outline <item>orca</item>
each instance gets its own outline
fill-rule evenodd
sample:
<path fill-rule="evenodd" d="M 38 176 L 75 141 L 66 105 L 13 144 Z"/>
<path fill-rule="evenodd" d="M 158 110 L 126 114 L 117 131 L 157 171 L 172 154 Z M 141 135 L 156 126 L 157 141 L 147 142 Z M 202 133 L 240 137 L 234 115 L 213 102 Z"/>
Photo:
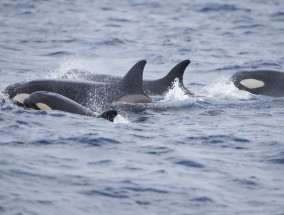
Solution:
<path fill-rule="evenodd" d="M 250 92 L 250 93 L 258 95 L 263 95 L 273 97 L 284 97 L 284 72 L 277 71 L 273 70 L 251 70 L 247 71 L 239 71 L 234 74 L 230 79 L 238 89 Z"/>
<path fill-rule="evenodd" d="M 78 114 L 93 117 L 99 118 L 103 118 L 112 122 L 117 115 L 118 114 L 116 110 L 113 110 L 107 111 L 99 115 L 95 114 L 94 112 L 89 109 L 70 99 L 66 97 L 56 93 L 42 91 L 38 91 L 31 94 L 22 101 L 23 100 L 17 100 L 17 97 L 15 101 L 17 103 L 18 103 L 26 109 L 31 110 L 43 110 L 47 111 L 58 110 L 75 114 Z"/>
<path fill-rule="evenodd" d="M 23 102 L 25 98 L 29 97 L 29 94 L 40 91 L 45 91 L 55 93 L 66 97 L 86 107 L 92 107 L 95 109 L 101 109 L 108 106 L 114 102 L 143 103 L 148 103 L 152 102 L 151 98 L 146 95 L 143 90 L 142 83 L 143 70 L 146 64 L 146 60 L 141 60 L 135 64 L 123 78 L 119 82 L 111 83 L 104 83 L 85 81 L 63 80 L 49 79 L 35 80 L 27 82 L 22 82 L 10 85 L 3 91 L 8 95 L 10 99 L 18 100 Z"/>
<path fill-rule="evenodd" d="M 176 65 L 166 76 L 160 79 L 156 80 L 143 80 L 143 87 L 145 91 L 148 95 L 165 95 L 172 86 L 173 82 L 177 79 L 178 79 L 180 86 L 183 90 L 185 94 L 192 95 L 193 95 L 193 93 L 185 87 L 184 88 L 183 79 L 184 71 L 190 63 L 190 60 L 184 60 Z M 95 74 L 85 70 L 72 69 L 62 76 L 62 78 L 68 79 L 68 77 L 73 76 L 77 78 L 89 81 L 97 82 L 110 83 L 114 83 L 118 82 L 122 79 L 121 77 L 102 74 Z"/>

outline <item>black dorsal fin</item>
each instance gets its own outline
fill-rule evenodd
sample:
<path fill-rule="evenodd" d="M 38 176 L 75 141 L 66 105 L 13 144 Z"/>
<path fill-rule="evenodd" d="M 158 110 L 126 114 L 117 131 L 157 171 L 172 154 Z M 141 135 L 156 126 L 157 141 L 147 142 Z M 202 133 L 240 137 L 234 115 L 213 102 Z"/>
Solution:
<path fill-rule="evenodd" d="M 179 82 L 179 83 L 183 84 L 183 78 L 184 72 L 187 67 L 190 63 L 190 60 L 184 60 L 176 65 L 164 78 L 160 79 L 160 81 L 161 81 L 169 86 L 171 85 L 176 78 L 178 78 Z"/>
<path fill-rule="evenodd" d="M 120 89 L 121 90 L 128 94 L 144 94 L 143 87 L 143 74 L 144 68 L 147 62 L 146 60 L 141 60 L 134 65 L 122 79 L 118 84 Z"/>

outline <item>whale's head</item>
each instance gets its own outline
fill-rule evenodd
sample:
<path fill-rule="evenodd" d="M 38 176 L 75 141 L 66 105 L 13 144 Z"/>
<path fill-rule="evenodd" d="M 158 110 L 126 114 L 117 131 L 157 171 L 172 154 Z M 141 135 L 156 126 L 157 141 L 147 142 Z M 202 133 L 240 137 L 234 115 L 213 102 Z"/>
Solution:
<path fill-rule="evenodd" d="M 248 70 L 246 71 L 239 71 L 234 74 L 230 79 L 238 89 L 247 91 L 254 94 L 262 95 L 266 95 L 273 96 L 274 94 L 278 94 L 280 84 L 282 87 L 283 83 L 283 75 L 284 73 L 278 71 L 268 70 Z"/>

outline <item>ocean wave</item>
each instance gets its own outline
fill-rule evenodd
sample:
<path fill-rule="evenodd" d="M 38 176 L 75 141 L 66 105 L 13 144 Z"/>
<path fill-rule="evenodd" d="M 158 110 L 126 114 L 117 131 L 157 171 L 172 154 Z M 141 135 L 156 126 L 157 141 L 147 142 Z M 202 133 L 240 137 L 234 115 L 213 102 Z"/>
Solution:
<path fill-rule="evenodd" d="M 57 56 L 55 57 L 62 56 L 69 56 L 73 55 L 73 53 L 66 51 L 56 51 L 58 52 L 54 52 L 46 54 L 46 56 Z"/>
<path fill-rule="evenodd" d="M 251 10 L 247 8 L 241 8 L 233 4 L 229 4 L 211 3 L 206 3 L 208 4 L 200 5 L 197 9 L 197 11 L 200 12 L 221 12 L 219 11 L 228 12 L 232 12 L 243 11 L 250 12 Z"/>

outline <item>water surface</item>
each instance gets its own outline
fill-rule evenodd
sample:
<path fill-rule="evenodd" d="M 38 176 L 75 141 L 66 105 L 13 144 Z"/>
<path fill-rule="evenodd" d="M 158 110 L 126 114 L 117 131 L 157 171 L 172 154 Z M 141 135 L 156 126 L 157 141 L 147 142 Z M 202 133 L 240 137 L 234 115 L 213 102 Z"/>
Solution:
<path fill-rule="evenodd" d="M 192 62 L 185 72 L 184 84 L 198 96 L 190 99 L 182 95 L 177 87 L 158 103 L 156 108 L 140 113 L 121 112 L 115 123 L 62 112 L 26 111 L 14 106 L 1 93 L 0 124 L 0 214 L 25 214 L 34 215 L 67 214 L 85 215 L 90 214 L 176 214 L 182 215 L 209 214 L 252 214 L 283 215 L 284 185 L 283 176 L 284 150 L 283 139 L 284 99 L 252 95 L 238 90 L 227 81 L 236 70 L 262 68 L 283 70 L 284 3 L 279 0 L 266 1 L 258 0 L 240 1 L 210 0 L 194 1 L 179 0 L 175 1 L 98 1 L 86 0 L 62 1 L 4 0 L 0 4 L 0 65 L 1 91 L 8 85 L 19 81 L 43 78 L 57 78 L 70 69 L 84 69 L 89 71 L 123 76 L 137 61 L 145 58 L 148 62 L 143 76 L 148 79 L 159 79 L 180 61 L 188 59 Z"/>

